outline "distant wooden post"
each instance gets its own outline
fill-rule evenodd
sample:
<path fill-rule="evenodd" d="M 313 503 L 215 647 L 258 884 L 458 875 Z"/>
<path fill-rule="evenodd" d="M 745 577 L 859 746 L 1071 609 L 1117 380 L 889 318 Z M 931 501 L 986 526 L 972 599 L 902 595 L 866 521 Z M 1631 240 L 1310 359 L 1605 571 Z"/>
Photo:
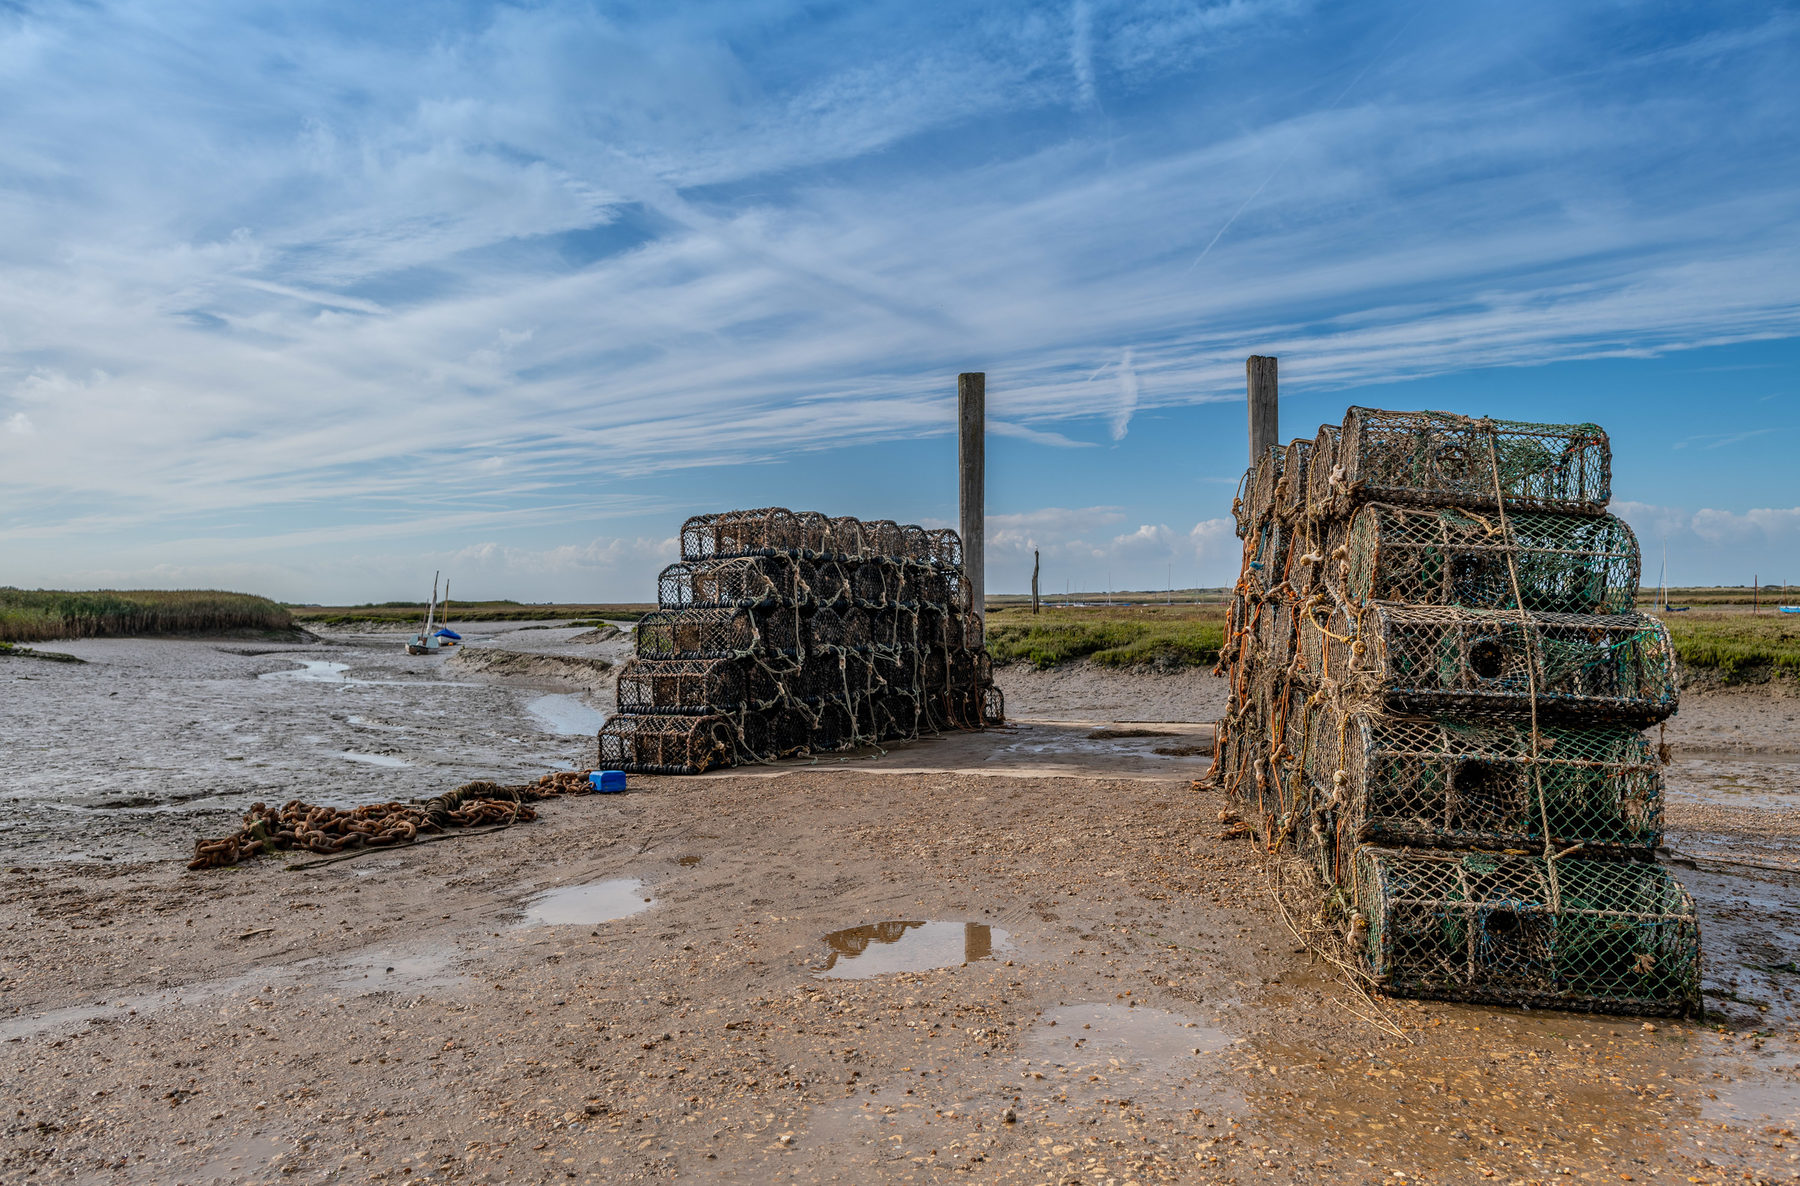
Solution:
<path fill-rule="evenodd" d="M 1254 467 L 1279 440 L 1277 357 L 1271 356 L 1248 356 L 1246 363 L 1246 374 L 1250 464 Z"/>
<path fill-rule="evenodd" d="M 1034 548 L 1034 564 L 1031 587 L 1032 591 L 1032 603 L 1034 616 L 1040 612 L 1039 601 L 1039 551 Z"/>
<path fill-rule="evenodd" d="M 985 373 L 963 373 L 958 376 L 960 528 L 962 538 L 965 580 L 969 587 L 972 606 L 985 627 L 984 547 L 984 483 Z"/>
<path fill-rule="evenodd" d="M 1760 605 L 1759 582 L 1759 575 L 1753 575 L 1753 615 L 1759 613 Z"/>

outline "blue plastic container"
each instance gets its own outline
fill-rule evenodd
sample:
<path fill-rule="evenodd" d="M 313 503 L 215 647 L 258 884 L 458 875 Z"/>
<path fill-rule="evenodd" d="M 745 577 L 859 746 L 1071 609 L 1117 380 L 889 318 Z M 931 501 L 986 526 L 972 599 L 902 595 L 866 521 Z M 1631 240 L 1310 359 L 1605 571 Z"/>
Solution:
<path fill-rule="evenodd" d="M 590 782 L 597 793 L 610 793 L 623 792 L 627 789 L 625 772 L 616 770 L 590 772 Z"/>

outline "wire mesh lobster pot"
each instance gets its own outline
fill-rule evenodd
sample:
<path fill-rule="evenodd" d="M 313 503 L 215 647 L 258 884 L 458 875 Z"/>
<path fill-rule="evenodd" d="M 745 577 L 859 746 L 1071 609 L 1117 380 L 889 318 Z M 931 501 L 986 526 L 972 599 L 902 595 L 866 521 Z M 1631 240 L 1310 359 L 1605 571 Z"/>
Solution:
<path fill-rule="evenodd" d="M 989 727 L 996 727 L 1005 724 L 1004 692 L 997 686 L 990 684 L 982 689 L 982 723 Z"/>
<path fill-rule="evenodd" d="M 670 774 L 692 774 L 732 764 L 737 748 L 737 730 L 729 719 L 723 716 L 650 715 L 619 713 L 608 719 L 599 735 L 599 768 L 639 773 Z"/>
<path fill-rule="evenodd" d="M 783 508 L 759 508 L 693 516 L 684 522 L 681 533 L 682 558 L 688 560 L 717 559 L 755 555 L 771 555 L 779 552 L 798 551 L 804 543 L 799 521 L 793 512 Z"/>
<path fill-rule="evenodd" d="M 1296 639 L 1296 604 L 1292 598 L 1276 593 L 1262 603 L 1259 619 L 1258 639 L 1266 661 L 1273 667 L 1286 670 L 1293 658 Z"/>
<path fill-rule="evenodd" d="M 1281 473 L 1276 485 L 1273 502 L 1273 514 L 1292 519 L 1304 513 L 1310 457 L 1314 446 L 1313 440 L 1294 439 L 1285 447 Z"/>
<path fill-rule="evenodd" d="M 889 690 L 873 698 L 875 736 L 882 741 L 906 739 L 917 735 L 920 712 L 919 698 L 908 691 Z"/>
<path fill-rule="evenodd" d="M 928 562 L 939 567 L 961 570 L 963 566 L 963 547 L 959 534 L 951 529 L 934 529 L 927 531 L 929 549 Z"/>
<path fill-rule="evenodd" d="M 1313 446 L 1308 456 L 1303 504 L 1309 516 L 1329 514 L 1342 477 L 1336 471 L 1341 425 L 1322 425 L 1313 442 Z"/>
<path fill-rule="evenodd" d="M 1623 521 L 1611 515 L 1585 516 L 1529 511 L 1509 515 L 1504 534 L 1495 513 L 1482 514 L 1456 508 L 1413 508 L 1371 503 L 1356 512 L 1349 529 L 1345 595 L 1354 603 L 1378 600 L 1472 608 L 1516 609 L 1511 573 L 1515 567 L 1524 608 L 1532 612 L 1618 614 L 1632 610 L 1639 582 L 1640 554 L 1635 535 Z"/>
<path fill-rule="evenodd" d="M 815 563 L 810 580 L 810 599 L 814 605 L 822 607 L 843 608 L 853 603 L 851 573 L 856 565 L 836 560 L 824 560 Z"/>
<path fill-rule="evenodd" d="M 1277 487 L 1281 479 L 1285 458 L 1285 447 L 1271 445 L 1257 460 L 1250 488 L 1249 502 L 1252 528 L 1266 521 L 1275 513 Z"/>
<path fill-rule="evenodd" d="M 757 620 L 749 608 L 658 611 L 645 615 L 636 627 L 636 652 L 639 657 L 658 659 L 699 659 L 734 657 L 746 654 L 756 647 L 760 636 Z"/>
<path fill-rule="evenodd" d="M 1248 540 L 1244 577 L 1253 588 L 1266 592 L 1282 584 L 1289 526 L 1276 516 L 1267 516 L 1254 528 Z"/>
<path fill-rule="evenodd" d="M 1253 525 L 1253 513 L 1252 496 L 1255 483 L 1256 468 L 1253 463 L 1239 478 L 1232 505 L 1235 535 L 1241 539 L 1247 538 Z"/>
<path fill-rule="evenodd" d="M 852 589 L 854 600 L 868 609 L 890 605 L 898 601 L 901 584 L 900 566 L 896 561 L 883 557 L 864 561 L 854 571 Z"/>
<path fill-rule="evenodd" d="M 1442 412 L 1393 412 L 1352 406 L 1344 420 L 1335 463 L 1344 470 L 1345 493 L 1355 501 L 1495 508 L 1497 490 L 1508 509 L 1561 511 L 1593 515 L 1602 514 L 1610 497 L 1610 446 L 1605 432 L 1593 424 L 1559 425 L 1476 419 Z"/>
<path fill-rule="evenodd" d="M 680 561 L 665 568 L 658 577 L 658 601 L 661 609 L 672 610 L 759 607 L 808 601 L 814 578 L 812 563 L 785 556 L 739 557 L 724 560 Z"/>
<path fill-rule="evenodd" d="M 1662 842 L 1663 768 L 1647 738 L 1625 725 L 1543 724 L 1534 772 L 1530 726 L 1511 721 L 1465 722 L 1442 718 L 1396 718 L 1321 708 L 1307 743 L 1307 765 L 1316 784 L 1331 785 L 1342 770 L 1346 832 L 1358 842 L 1435 847 L 1565 849 L 1582 844 L 1589 853 L 1643 854 Z"/>
<path fill-rule="evenodd" d="M 622 666 L 615 691 L 620 712 L 671 715 L 703 715 L 733 712 L 746 706 L 763 707 L 779 698 L 779 689 L 772 674 L 753 659 L 664 660 L 633 657 Z"/>
<path fill-rule="evenodd" d="M 1386 990 L 1398 995 L 1625 1013 L 1684 1014 L 1700 1008 L 1699 932 L 1694 903 L 1686 891 L 1658 865 L 1641 862 L 1568 859 L 1552 863 L 1545 858 L 1486 853 L 1424 853 L 1365 847 L 1357 852 L 1356 904 L 1368 928 L 1361 949 L 1371 974 Z"/>
<path fill-rule="evenodd" d="M 1540 714 L 1650 725 L 1667 718 L 1678 702 L 1674 655 L 1666 628 L 1657 620 L 1636 614 L 1610 615 L 1535 614 L 1523 620 L 1514 612 L 1413 606 L 1376 602 L 1361 613 L 1363 654 L 1349 653 L 1349 676 L 1396 708 L 1429 713 L 1529 713 L 1534 690 Z M 1327 645 L 1327 659 L 1334 662 L 1333 645 Z"/>

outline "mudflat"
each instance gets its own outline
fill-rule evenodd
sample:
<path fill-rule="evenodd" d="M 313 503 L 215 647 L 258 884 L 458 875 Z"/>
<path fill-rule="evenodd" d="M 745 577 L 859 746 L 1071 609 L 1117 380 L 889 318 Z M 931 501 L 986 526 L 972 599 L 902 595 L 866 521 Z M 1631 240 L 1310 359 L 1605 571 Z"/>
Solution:
<path fill-rule="evenodd" d="M 610 711 L 608 693 L 571 666 L 395 658 L 392 637 L 340 635 L 300 652 L 240 655 L 203 642 L 70 643 L 89 664 L 7 667 L 0 715 L 9 740 L 0 902 L 0 1101 L 6 1120 L 0 1175 L 5 1181 L 980 1181 L 1786 1181 L 1800 1176 L 1800 1031 L 1791 999 L 1800 891 L 1785 865 L 1797 819 L 1787 795 L 1719 809 L 1706 785 L 1671 767 L 1671 842 L 1701 908 L 1710 1017 L 1667 1021 L 1366 999 L 1296 945 L 1269 901 L 1266 870 L 1245 839 L 1222 839 L 1223 797 L 1191 788 L 1211 738 L 1188 711 L 1162 723 L 1133 677 L 1089 672 L 1035 701 L 1027 680 L 1007 681 L 1012 727 L 833 759 L 680 778 L 634 778 L 628 794 L 550 802 L 529 825 L 317 865 L 301 857 L 189 873 L 183 862 L 194 837 L 228 830 L 248 798 L 349 803 L 427 794 L 476 776 L 518 779 L 592 760 L 585 712 Z M 526 655 L 616 657 L 563 631 L 465 630 L 482 647 Z M 1685 797 L 1728 814 L 1684 832 Z M 1195 674 L 1180 692 L 1199 707 L 1219 690 Z"/>

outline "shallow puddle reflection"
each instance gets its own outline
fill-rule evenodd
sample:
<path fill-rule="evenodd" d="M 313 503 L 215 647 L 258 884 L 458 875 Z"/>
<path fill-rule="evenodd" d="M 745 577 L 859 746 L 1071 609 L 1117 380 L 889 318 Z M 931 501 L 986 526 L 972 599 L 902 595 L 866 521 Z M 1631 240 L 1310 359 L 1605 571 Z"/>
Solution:
<path fill-rule="evenodd" d="M 824 938 L 829 952 L 819 974 L 831 978 L 859 979 L 895 972 L 926 970 L 986 959 L 1008 946 L 1008 933 L 984 924 L 899 919 L 835 931 Z"/>
<path fill-rule="evenodd" d="M 1220 1068 L 1216 1060 L 1207 1058 L 1230 1046 L 1233 1040 L 1220 1030 L 1175 1013 L 1153 1007 L 1092 1003 L 1079 1003 L 1046 1010 L 1021 1043 L 1021 1050 L 1032 1066 L 1050 1075 L 1046 1085 L 1065 1099 L 1070 1095 L 1117 1098 L 1120 1091 L 1151 1089 L 1182 1091 L 1181 1081 L 1212 1079 Z M 1208 1086 L 1200 1094 L 1216 1098 L 1217 1091 Z"/>
<path fill-rule="evenodd" d="M 618 878 L 591 884 L 560 887 L 538 894 L 527 900 L 521 926 L 591 925 L 627 917 L 647 909 L 654 901 L 644 890 L 643 882 L 636 878 Z"/>

